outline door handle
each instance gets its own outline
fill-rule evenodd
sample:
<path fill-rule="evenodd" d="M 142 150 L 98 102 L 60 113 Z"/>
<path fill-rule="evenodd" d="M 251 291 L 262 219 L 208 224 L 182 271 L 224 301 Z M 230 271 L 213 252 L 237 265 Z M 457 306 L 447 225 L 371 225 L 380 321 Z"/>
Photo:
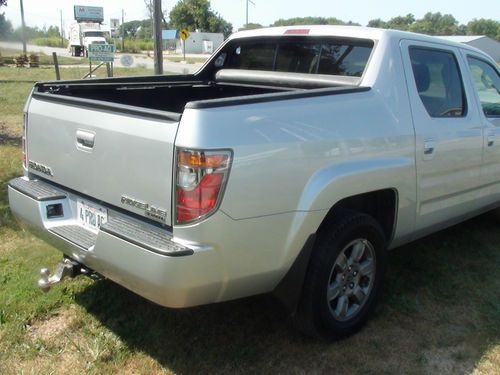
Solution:
<path fill-rule="evenodd" d="M 95 133 L 93 132 L 85 131 L 81 130 L 77 130 L 76 135 L 77 147 L 87 149 L 91 149 L 94 147 L 95 137 Z"/>
<path fill-rule="evenodd" d="M 430 160 L 433 158 L 436 146 L 436 144 L 435 140 L 431 139 L 428 139 L 424 141 L 424 160 Z"/>
<path fill-rule="evenodd" d="M 495 144 L 496 139 L 496 135 L 494 134 L 489 134 L 487 137 L 487 146 L 489 147 L 493 147 Z"/>

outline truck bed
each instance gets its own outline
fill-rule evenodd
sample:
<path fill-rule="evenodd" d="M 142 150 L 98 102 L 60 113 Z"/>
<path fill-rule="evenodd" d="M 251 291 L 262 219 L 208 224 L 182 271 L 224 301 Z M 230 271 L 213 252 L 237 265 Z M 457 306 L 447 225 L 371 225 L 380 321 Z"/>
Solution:
<path fill-rule="evenodd" d="M 187 103 L 209 100 L 217 100 L 227 98 L 240 98 L 257 95 L 296 92 L 317 88 L 352 86 L 358 83 L 357 79 L 346 77 L 334 79 L 330 76 L 326 77 L 274 72 L 271 76 L 267 72 L 224 70 L 218 72 L 214 80 L 202 79 L 194 75 L 186 76 L 170 76 L 156 77 L 156 81 L 148 77 L 136 77 L 132 79 L 118 79 L 96 80 L 92 82 L 76 81 L 39 83 L 35 90 L 35 94 L 51 94 L 60 96 L 112 103 L 169 112 L 181 115 Z"/>

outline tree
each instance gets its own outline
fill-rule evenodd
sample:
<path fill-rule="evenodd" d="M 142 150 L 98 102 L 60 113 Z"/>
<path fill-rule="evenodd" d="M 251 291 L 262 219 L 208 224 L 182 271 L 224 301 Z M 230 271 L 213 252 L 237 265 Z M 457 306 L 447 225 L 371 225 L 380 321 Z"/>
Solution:
<path fill-rule="evenodd" d="M 153 20 L 154 6 L 154 0 L 144 0 L 144 4 L 145 4 L 148 15 L 149 20 Z M 162 1 L 162 23 L 165 25 L 169 24 L 168 23 L 165 18 L 166 8 L 166 7 Z"/>
<path fill-rule="evenodd" d="M 257 29 L 265 27 L 263 25 L 256 23 L 249 23 L 245 25 L 242 28 L 238 29 L 238 31 L 249 30 Z"/>
<path fill-rule="evenodd" d="M 42 38 L 46 37 L 46 33 L 44 31 L 37 27 L 31 27 L 27 26 L 26 25 L 25 30 L 26 40 L 30 40 L 38 38 Z M 22 27 L 18 27 L 13 31 L 12 35 L 12 39 L 14 40 L 21 41 L 22 39 Z"/>
<path fill-rule="evenodd" d="M 218 32 L 223 33 L 225 37 L 228 37 L 232 32 L 233 27 L 232 24 L 224 20 L 221 16 L 216 13 L 215 13 L 208 18 L 209 29 L 207 29 L 211 32 Z"/>
<path fill-rule="evenodd" d="M 480 18 L 482 19 L 474 19 L 467 24 L 467 35 L 486 35 L 494 39 L 500 40 L 500 22 L 490 19 L 486 19 Z"/>
<path fill-rule="evenodd" d="M 360 25 L 351 21 L 345 22 L 341 20 L 334 17 L 327 18 L 323 17 L 294 17 L 296 18 L 284 19 L 280 19 L 274 22 L 271 26 L 279 26 L 302 25 L 356 25 Z"/>
<path fill-rule="evenodd" d="M 47 30 L 47 37 L 50 38 L 58 38 L 62 35 L 60 35 L 59 27 L 57 26 L 49 26 L 49 27 Z"/>
<path fill-rule="evenodd" d="M 7 20 L 4 13 L 0 13 L 0 39 L 10 39 L 12 35 L 13 31 L 12 24 L 9 20 Z"/>
<path fill-rule="evenodd" d="M 150 18 L 145 20 L 134 20 L 123 23 L 120 27 L 120 36 L 122 33 L 124 29 L 125 37 L 133 38 L 150 39 L 152 38 L 152 24 Z"/>
<path fill-rule="evenodd" d="M 172 28 L 179 29 L 186 28 L 193 31 L 198 29 L 202 31 L 211 32 L 218 32 L 222 33 L 227 37 L 232 31 L 232 25 L 211 9 L 209 0 L 180 0 L 172 9 L 170 13 L 170 23 Z"/>
<path fill-rule="evenodd" d="M 409 30 L 410 26 L 415 22 L 415 17 L 410 13 L 405 16 L 400 16 L 392 18 L 387 22 L 386 27 L 390 29 L 393 29 L 405 31 Z"/>
<path fill-rule="evenodd" d="M 460 29 L 459 28 L 458 22 L 452 15 L 448 14 L 443 15 L 439 12 L 435 13 L 429 12 L 424 15 L 424 17 L 416 21 L 410 26 L 409 30 L 415 32 L 432 35 L 455 35 L 459 34 Z"/>
<path fill-rule="evenodd" d="M 0 0 L 0 7 L 4 5 L 6 6 L 7 4 L 7 0 Z"/>
<path fill-rule="evenodd" d="M 378 19 L 374 19 L 369 21 L 367 25 L 368 27 L 379 28 L 388 28 L 387 23 L 379 18 Z"/>

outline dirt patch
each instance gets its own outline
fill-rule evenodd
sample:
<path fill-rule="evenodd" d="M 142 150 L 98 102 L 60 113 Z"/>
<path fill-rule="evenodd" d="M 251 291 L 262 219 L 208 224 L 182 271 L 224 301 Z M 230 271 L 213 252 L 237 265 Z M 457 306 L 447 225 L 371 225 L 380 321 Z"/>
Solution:
<path fill-rule="evenodd" d="M 464 361 L 466 355 L 467 349 L 463 344 L 458 346 L 428 350 L 423 352 L 427 365 L 426 374 L 470 374 L 474 369 L 474 364 L 468 363 L 468 361 Z"/>
<path fill-rule="evenodd" d="M 472 373 L 472 375 L 500 375 L 500 343 L 492 347 L 491 350 L 482 357 L 476 369 Z"/>
<path fill-rule="evenodd" d="M 65 331 L 70 325 L 74 318 L 75 313 L 74 308 L 70 308 L 70 309 L 57 312 L 49 317 L 43 320 L 35 322 L 27 328 L 28 333 L 31 338 L 40 340 L 45 341 L 52 340 Z"/>
<path fill-rule="evenodd" d="M 1 121 L 0 122 L 0 144 L 6 143 L 9 142 L 13 142 L 20 143 L 22 135 L 17 132 L 16 132 L 9 128 L 5 122 Z"/>
<path fill-rule="evenodd" d="M 139 354 L 128 360 L 119 368 L 109 368 L 109 371 L 117 374 L 118 375 L 140 375 L 145 374 L 166 375 L 170 375 L 175 373 L 164 368 L 158 362 L 151 358 L 143 354 Z"/>

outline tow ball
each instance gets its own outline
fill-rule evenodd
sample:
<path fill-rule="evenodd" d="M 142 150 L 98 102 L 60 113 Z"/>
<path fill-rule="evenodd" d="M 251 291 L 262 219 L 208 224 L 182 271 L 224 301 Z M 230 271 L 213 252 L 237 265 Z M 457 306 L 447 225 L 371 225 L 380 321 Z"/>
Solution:
<path fill-rule="evenodd" d="M 49 291 L 52 286 L 60 282 L 67 277 L 73 278 L 81 274 L 89 275 L 90 271 L 79 263 L 69 258 L 66 257 L 58 264 L 54 274 L 50 275 L 50 272 L 48 268 L 42 268 L 40 271 L 40 277 L 38 281 L 38 286 L 45 294 Z"/>

